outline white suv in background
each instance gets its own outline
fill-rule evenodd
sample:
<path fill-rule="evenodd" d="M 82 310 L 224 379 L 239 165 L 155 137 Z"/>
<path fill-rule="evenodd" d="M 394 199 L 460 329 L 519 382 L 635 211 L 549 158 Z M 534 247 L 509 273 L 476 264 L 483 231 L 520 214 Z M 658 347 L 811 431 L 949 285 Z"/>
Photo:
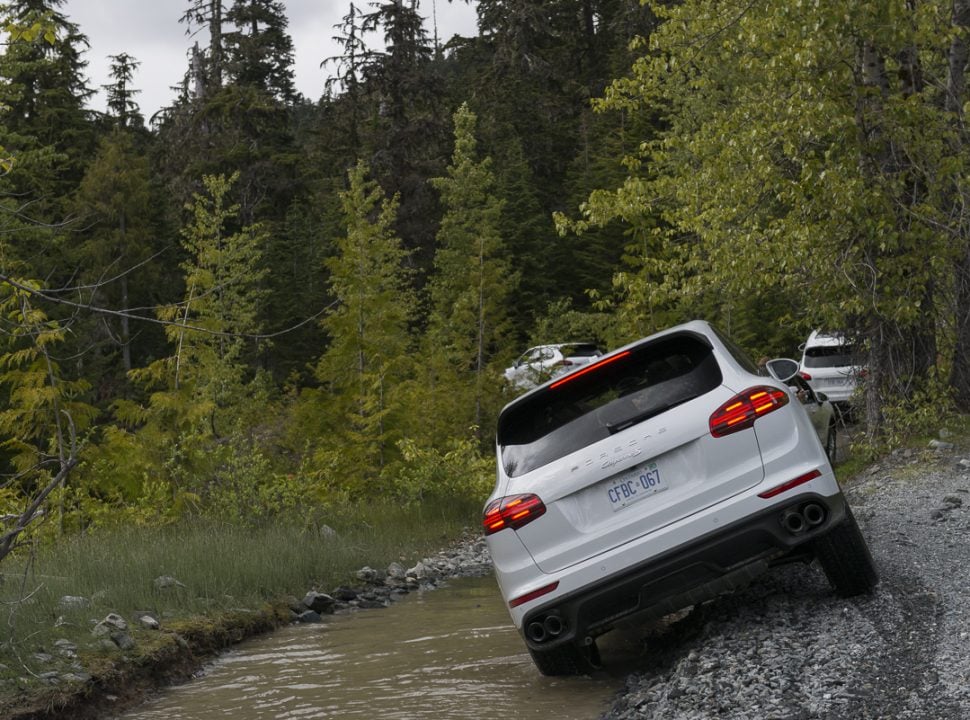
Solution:
<path fill-rule="evenodd" d="M 817 560 L 838 594 L 851 595 L 870 590 L 878 579 L 869 551 L 838 484 L 818 436 L 795 393 L 769 364 L 767 378 L 733 343 L 705 322 L 694 321 L 634 342 L 515 399 L 501 411 L 497 429 L 497 482 L 483 512 L 483 526 L 501 594 L 540 672 L 549 675 L 585 673 L 599 665 L 595 639 L 627 615 L 662 616 L 738 587 L 776 563 Z"/>
<path fill-rule="evenodd" d="M 826 333 L 815 329 L 802 347 L 802 357 L 800 365 L 800 373 L 816 393 L 823 393 L 831 403 L 847 404 L 855 391 L 861 367 L 856 356 L 855 346 L 843 335 L 838 333 Z"/>

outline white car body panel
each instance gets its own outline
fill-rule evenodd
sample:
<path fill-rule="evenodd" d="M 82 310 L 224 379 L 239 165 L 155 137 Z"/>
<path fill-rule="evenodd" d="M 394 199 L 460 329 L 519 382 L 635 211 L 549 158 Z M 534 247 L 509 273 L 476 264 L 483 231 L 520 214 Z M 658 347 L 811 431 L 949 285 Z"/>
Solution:
<path fill-rule="evenodd" d="M 538 471 L 509 481 L 508 493 L 535 492 L 546 502 L 548 519 L 523 527 L 518 534 L 542 571 L 552 572 L 656 530 L 684 516 L 724 500 L 762 481 L 763 469 L 758 457 L 757 441 L 753 433 L 739 433 L 723 438 L 711 438 L 704 408 L 711 406 L 710 395 L 683 405 L 682 412 L 655 417 L 572 454 Z M 668 488 L 616 511 L 610 506 L 607 494 L 615 479 L 648 462 L 656 463 Z M 716 389 L 715 408 L 734 394 L 724 387 Z"/>

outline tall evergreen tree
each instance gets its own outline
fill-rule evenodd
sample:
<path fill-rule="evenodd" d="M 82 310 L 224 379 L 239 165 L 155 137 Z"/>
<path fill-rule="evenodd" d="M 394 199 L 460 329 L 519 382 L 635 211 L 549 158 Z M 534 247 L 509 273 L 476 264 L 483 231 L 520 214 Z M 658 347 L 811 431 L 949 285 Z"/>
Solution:
<path fill-rule="evenodd" d="M 109 113 L 121 128 L 142 127 L 144 120 L 138 104 L 133 98 L 142 91 L 133 87 L 134 73 L 140 64 L 135 58 L 126 53 L 122 53 L 117 55 L 109 56 L 111 63 L 110 76 L 113 82 L 102 86 L 106 93 L 106 100 Z"/>
<path fill-rule="evenodd" d="M 348 109 L 346 122 L 342 123 L 345 137 L 344 143 L 350 157 L 357 157 L 360 153 L 360 124 L 364 111 L 362 107 L 364 90 L 362 83 L 364 73 L 369 61 L 370 53 L 364 39 L 363 16 L 354 3 L 350 3 L 348 13 L 334 28 L 340 32 L 332 38 L 341 48 L 343 54 L 324 59 L 321 63 L 321 67 L 330 64 L 335 65 L 335 72 L 328 76 L 326 87 L 331 105 L 333 105 L 333 92 L 338 86 L 342 91 L 340 104 Z"/>
<path fill-rule="evenodd" d="M 133 306 L 151 305 L 152 270 L 144 264 L 151 254 L 151 214 L 152 192 L 148 159 L 136 150 L 131 133 L 120 127 L 103 139 L 96 155 L 80 185 L 77 206 L 84 223 L 83 241 L 70 252 L 81 270 L 80 274 L 86 285 L 95 288 L 91 296 L 98 304 L 122 313 L 116 319 L 98 318 L 88 335 L 100 337 L 108 360 L 115 357 L 113 350 L 120 351 L 120 369 L 126 373 L 132 370 L 132 331 L 128 313 Z M 110 366 L 101 369 L 102 385 L 111 385 Z"/>
<path fill-rule="evenodd" d="M 188 258 L 183 264 L 185 292 L 184 300 L 163 310 L 160 317 L 169 323 L 165 329 L 174 354 L 132 374 L 136 379 L 159 391 L 153 394 L 149 414 L 159 414 L 174 429 L 187 422 L 192 431 L 219 436 L 233 431 L 239 410 L 247 398 L 247 384 L 252 377 L 252 340 L 247 338 L 259 331 L 258 310 L 264 296 L 260 258 L 265 237 L 259 226 L 249 226 L 237 231 L 230 229 L 240 207 L 231 203 L 229 193 L 237 177 L 204 176 L 205 193 L 197 193 L 190 207 L 191 221 L 182 231 L 183 244 Z"/>
<path fill-rule="evenodd" d="M 360 162 L 349 174 L 349 188 L 341 195 L 347 234 L 337 241 L 338 254 L 329 261 L 330 283 L 337 304 L 323 322 L 331 341 L 317 367 L 317 376 L 322 385 L 320 412 L 325 415 L 327 426 L 326 445 L 318 459 L 333 470 L 352 490 L 362 490 L 366 481 L 374 479 L 395 454 L 395 441 L 402 436 L 400 388 L 408 374 L 409 326 L 414 316 L 414 301 L 404 263 L 407 255 L 393 229 L 397 204 L 394 199 L 386 199 L 376 182 L 367 179 L 367 166 Z"/>
<path fill-rule="evenodd" d="M 366 70 L 369 86 L 375 103 L 372 109 L 379 121 L 367 147 L 373 158 L 371 167 L 388 194 L 401 196 L 397 228 L 407 247 L 416 252 L 416 261 L 424 269 L 430 263 L 435 229 L 432 218 L 438 215 L 433 196 L 428 191 L 427 179 L 440 173 L 447 140 L 447 121 L 444 108 L 438 102 L 441 90 L 431 62 L 432 48 L 414 0 L 387 0 L 373 4 L 374 10 L 363 17 L 362 30 L 367 31 L 382 31 L 386 49 L 370 54 Z"/>
<path fill-rule="evenodd" d="M 11 176 L 16 191 L 34 202 L 33 217 L 48 221 L 63 219 L 63 208 L 60 204 L 74 189 L 93 150 L 93 133 L 83 103 L 93 93 L 86 84 L 82 54 L 88 45 L 87 37 L 59 11 L 65 0 L 14 0 L 7 9 L 15 22 L 26 26 L 42 17 L 51 24 L 53 43 L 44 37 L 22 38 L 6 45 L 0 57 L 0 102 L 5 105 L 4 120 L 8 134 L 5 146 L 19 157 Z M 45 268 L 44 275 L 52 269 Z"/>
<path fill-rule="evenodd" d="M 225 65 L 228 77 L 232 83 L 257 87 L 284 103 L 291 104 L 299 97 L 294 86 L 294 74 L 293 70 L 294 54 L 292 41 L 287 31 L 287 20 L 283 3 L 276 0 L 236 0 L 226 14 L 226 20 L 234 24 L 235 29 L 224 34 L 225 44 Z"/>
<path fill-rule="evenodd" d="M 504 344 L 508 331 L 508 299 L 514 291 L 516 279 L 507 260 L 499 230 L 503 205 L 494 194 L 495 185 L 490 159 L 478 160 L 475 135 L 476 116 L 463 104 L 454 115 L 455 149 L 445 177 L 432 179 L 432 184 L 440 193 L 445 212 L 437 235 L 438 247 L 435 257 L 435 273 L 431 281 L 432 316 L 428 334 L 432 346 L 425 355 L 441 376 L 434 383 L 466 409 L 458 427 L 447 428 L 453 434 L 459 434 L 469 426 L 481 427 L 488 399 L 496 396 L 492 390 L 497 384 L 489 372 L 489 361 Z M 463 397 L 462 387 L 468 388 L 468 398 Z"/>

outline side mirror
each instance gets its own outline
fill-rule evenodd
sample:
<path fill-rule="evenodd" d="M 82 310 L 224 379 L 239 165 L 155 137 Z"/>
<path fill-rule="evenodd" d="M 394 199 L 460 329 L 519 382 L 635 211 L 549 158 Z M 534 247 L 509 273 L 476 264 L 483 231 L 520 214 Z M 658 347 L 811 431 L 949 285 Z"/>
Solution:
<path fill-rule="evenodd" d="M 769 360 L 766 364 L 766 368 L 769 374 L 774 378 L 782 382 L 787 382 L 797 374 L 799 369 L 799 363 L 795 360 L 784 358 Z"/>
<path fill-rule="evenodd" d="M 815 394 L 820 404 L 821 403 L 825 402 L 829 399 L 828 398 L 825 394 L 825 393 L 820 392 L 816 392 Z"/>

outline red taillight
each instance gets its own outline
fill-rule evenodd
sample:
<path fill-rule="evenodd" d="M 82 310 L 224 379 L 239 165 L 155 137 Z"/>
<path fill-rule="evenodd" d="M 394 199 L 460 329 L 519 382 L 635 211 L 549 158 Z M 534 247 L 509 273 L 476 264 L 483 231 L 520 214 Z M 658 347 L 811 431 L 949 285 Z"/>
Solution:
<path fill-rule="evenodd" d="M 546 510 L 545 506 L 539 497 L 533 494 L 522 494 L 495 499 L 484 510 L 483 523 L 485 535 L 490 535 L 506 528 L 518 529 L 544 514 Z"/>
<path fill-rule="evenodd" d="M 749 389 L 737 395 L 725 403 L 709 417 L 709 425 L 711 434 L 715 437 L 722 437 L 735 432 L 752 427 L 756 419 L 789 403 L 789 396 L 784 390 L 767 386 L 757 386 Z"/>
<path fill-rule="evenodd" d="M 802 484 L 806 483 L 821 476 L 821 472 L 817 469 L 800 476 L 783 484 L 758 494 L 760 498 L 769 499 Z"/>
<path fill-rule="evenodd" d="M 801 378 L 807 381 L 811 380 L 812 376 L 808 373 L 803 371 L 801 371 L 798 373 Z"/>
<path fill-rule="evenodd" d="M 559 582 L 557 581 L 537 589 L 515 598 L 509 601 L 509 608 L 515 608 L 525 603 L 547 594 L 557 589 Z"/>
<path fill-rule="evenodd" d="M 600 368 L 625 358 L 631 355 L 631 351 L 625 351 L 618 354 L 588 365 L 581 370 L 574 372 L 555 382 L 550 385 L 550 389 L 554 389 L 566 383 L 576 379 Z"/>

